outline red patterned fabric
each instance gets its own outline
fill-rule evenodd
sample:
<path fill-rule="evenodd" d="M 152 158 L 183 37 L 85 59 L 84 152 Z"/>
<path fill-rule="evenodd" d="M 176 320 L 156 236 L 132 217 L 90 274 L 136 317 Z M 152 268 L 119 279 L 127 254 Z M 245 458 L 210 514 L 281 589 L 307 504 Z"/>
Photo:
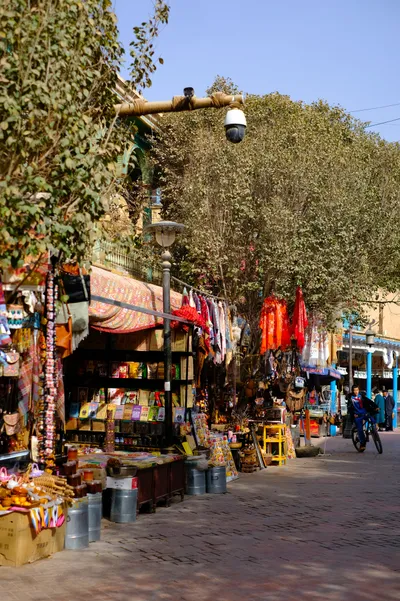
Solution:
<path fill-rule="evenodd" d="M 210 338 L 210 329 L 209 324 L 211 323 L 207 303 L 204 297 L 200 296 L 201 312 L 201 316 L 204 320 L 205 326 L 203 329 L 204 339 L 204 343 L 207 353 L 209 353 L 211 349 Z"/>
<path fill-rule="evenodd" d="M 116 274 L 96 267 L 92 267 L 91 276 L 91 294 L 153 310 L 163 313 L 163 296 L 161 287 L 139 281 L 129 277 Z M 113 333 L 128 333 L 154 327 L 163 323 L 162 318 L 136 311 L 102 303 L 92 300 L 89 307 L 90 326 L 101 331 Z M 182 295 L 171 290 L 171 310 L 175 310 L 181 307 L 182 301 Z"/>
<path fill-rule="evenodd" d="M 297 342 L 297 346 L 300 351 L 304 348 L 305 342 L 305 331 L 308 325 L 308 321 L 306 311 L 306 309 L 301 288 L 299 286 L 296 291 L 296 298 L 293 317 L 293 335 Z"/>
<path fill-rule="evenodd" d="M 181 308 L 173 311 L 173 315 L 183 318 L 204 329 L 206 325 L 203 316 L 199 315 L 196 309 L 187 304 L 182 306 Z M 181 327 L 188 332 L 189 326 L 181 322 L 175 321 L 171 321 L 171 328 L 176 329 Z"/>

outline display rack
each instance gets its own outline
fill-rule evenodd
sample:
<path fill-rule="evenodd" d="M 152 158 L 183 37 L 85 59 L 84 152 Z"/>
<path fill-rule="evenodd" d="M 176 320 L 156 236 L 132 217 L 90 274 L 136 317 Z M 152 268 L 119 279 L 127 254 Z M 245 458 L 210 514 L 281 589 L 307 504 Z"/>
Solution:
<path fill-rule="evenodd" d="M 263 430 L 263 451 L 272 455 L 272 461 L 278 463 L 279 466 L 286 464 L 287 458 L 287 440 L 285 431 L 286 427 L 285 424 L 265 424 L 262 426 Z M 278 449 L 277 453 L 273 454 L 273 445 L 277 445 Z M 273 436 L 270 435 L 271 430 L 276 432 L 277 434 Z"/>
<path fill-rule="evenodd" d="M 164 407 L 163 351 L 160 337 L 161 329 L 145 332 L 139 332 L 136 340 L 133 334 L 104 334 L 99 337 L 98 332 L 89 338 L 65 362 L 65 384 L 68 420 L 66 437 L 68 442 L 101 446 L 105 437 L 105 419 L 99 419 L 96 414 L 83 419 L 79 410 L 79 415 L 74 417 L 69 413 L 71 405 L 82 406 L 79 390 L 87 390 L 89 396 L 92 391 L 101 391 L 102 399 L 101 406 L 110 402 L 110 392 L 116 391 L 127 397 L 131 394 L 136 396 L 135 400 L 122 400 L 122 405 L 143 406 L 138 398 L 140 393 L 146 397 L 143 407 L 156 407 L 153 396 L 156 395 L 158 408 Z M 156 417 L 153 412 L 149 419 L 127 418 L 120 419 L 115 418 L 115 436 L 116 450 L 135 450 L 139 448 L 158 447 L 164 443 L 165 435 L 164 419 L 161 413 Z M 186 418 L 187 408 L 191 407 L 191 390 L 193 378 L 193 354 L 189 343 L 190 337 L 173 344 L 172 363 L 176 366 L 177 376 L 171 379 L 171 388 L 174 395 L 174 410 L 181 412 L 182 420 Z M 132 363 L 144 365 L 157 364 L 159 377 L 114 377 L 113 366 Z M 141 350 L 134 346 L 139 343 L 145 346 L 146 335 L 148 347 L 151 338 L 158 348 L 149 350 Z M 93 364 L 93 370 L 84 373 L 88 363 Z M 92 402 L 89 397 L 87 403 Z"/>

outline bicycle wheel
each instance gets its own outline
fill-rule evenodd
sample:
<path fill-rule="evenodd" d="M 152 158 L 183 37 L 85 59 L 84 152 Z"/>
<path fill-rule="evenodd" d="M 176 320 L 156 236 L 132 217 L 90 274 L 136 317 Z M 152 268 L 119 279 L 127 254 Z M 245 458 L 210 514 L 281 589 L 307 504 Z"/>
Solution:
<path fill-rule="evenodd" d="M 361 444 L 359 439 L 358 432 L 356 427 L 353 427 L 352 432 L 352 438 L 353 444 L 357 451 L 360 453 L 364 452 L 365 448 L 361 448 Z"/>
<path fill-rule="evenodd" d="M 382 454 L 383 450 L 382 444 L 377 428 L 376 430 L 376 426 L 375 425 L 371 431 L 371 435 L 373 439 L 375 446 L 378 452 L 378 454 Z"/>

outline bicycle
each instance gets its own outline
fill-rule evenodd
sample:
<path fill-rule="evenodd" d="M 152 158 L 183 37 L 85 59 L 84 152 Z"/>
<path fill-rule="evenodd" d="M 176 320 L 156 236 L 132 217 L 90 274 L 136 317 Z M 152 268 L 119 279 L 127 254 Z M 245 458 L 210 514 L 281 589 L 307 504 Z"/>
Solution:
<path fill-rule="evenodd" d="M 365 437 L 366 445 L 369 441 L 369 436 L 371 435 L 378 453 L 378 454 L 382 454 L 383 450 L 382 444 L 377 427 L 377 423 L 374 417 L 368 414 L 367 414 L 366 418 L 363 423 L 363 428 Z M 352 440 L 356 450 L 360 453 L 364 452 L 365 448 L 361 448 L 361 446 L 356 426 L 354 424 L 352 431 Z"/>

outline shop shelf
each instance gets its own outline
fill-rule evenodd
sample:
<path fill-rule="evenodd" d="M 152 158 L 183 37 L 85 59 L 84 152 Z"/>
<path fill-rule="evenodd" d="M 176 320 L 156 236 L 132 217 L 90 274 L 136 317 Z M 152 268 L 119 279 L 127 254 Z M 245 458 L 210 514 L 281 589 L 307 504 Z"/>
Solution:
<path fill-rule="evenodd" d="M 0 462 L 23 457 L 29 455 L 29 450 L 21 450 L 23 451 L 18 451 L 0 455 Z"/>
<path fill-rule="evenodd" d="M 79 387 L 102 388 L 129 388 L 133 387 L 138 388 L 145 388 L 150 386 L 154 386 L 163 388 L 164 379 L 151 379 L 145 378 L 141 379 L 139 378 L 135 379 L 131 378 L 115 378 L 95 376 L 89 375 L 91 376 L 77 376 L 75 385 Z M 175 385 L 188 384 L 193 380 L 175 379 L 171 380 L 172 385 L 177 384 Z"/>

